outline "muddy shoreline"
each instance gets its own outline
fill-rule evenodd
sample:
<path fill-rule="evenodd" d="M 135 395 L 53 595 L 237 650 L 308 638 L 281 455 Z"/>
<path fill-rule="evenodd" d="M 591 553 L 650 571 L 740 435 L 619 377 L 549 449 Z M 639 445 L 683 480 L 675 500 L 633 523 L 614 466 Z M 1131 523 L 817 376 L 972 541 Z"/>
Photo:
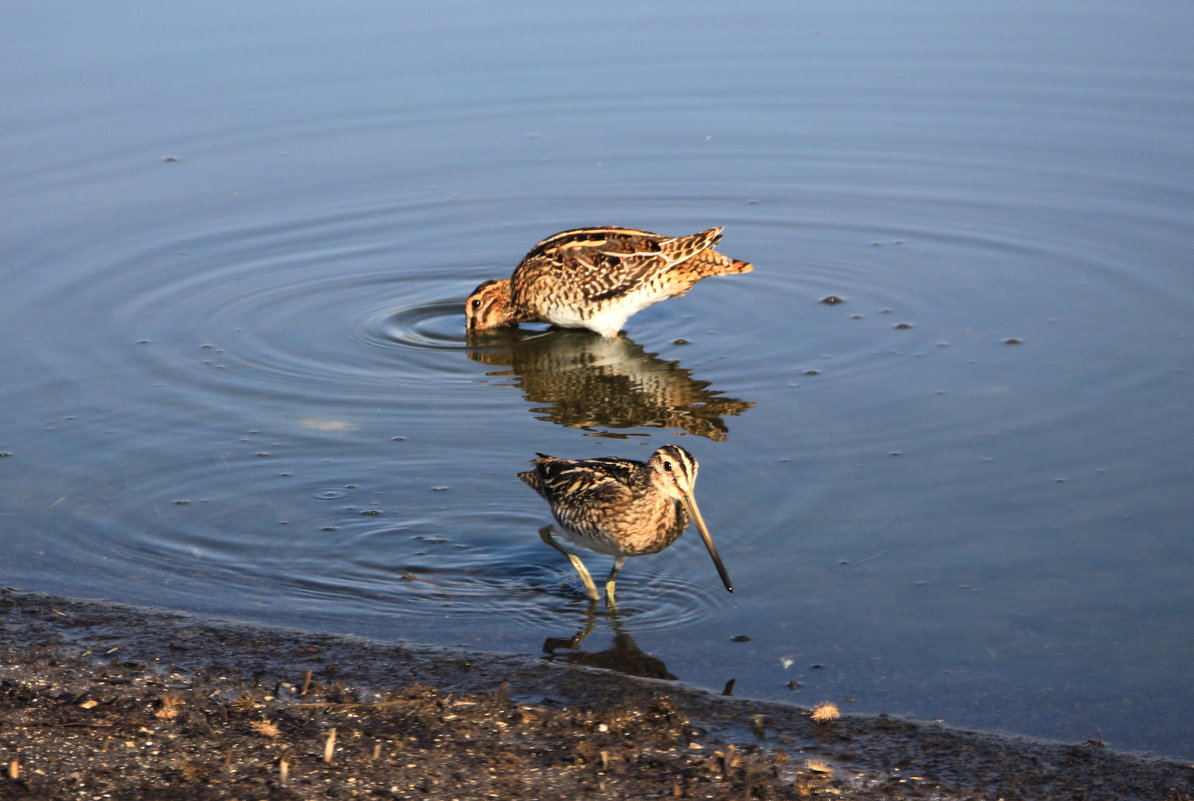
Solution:
<path fill-rule="evenodd" d="M 395 645 L 354 638 L 196 619 L 187 615 L 0 589 L 0 798 L 60 799 L 75 798 L 301 799 L 312 798 L 651 798 L 1054 799 L 1194 801 L 1194 765 L 1109 751 L 1097 742 L 1062 744 L 964 731 L 886 716 L 852 715 L 819 724 L 796 706 L 723 697 L 686 686 L 531 658 Z"/>

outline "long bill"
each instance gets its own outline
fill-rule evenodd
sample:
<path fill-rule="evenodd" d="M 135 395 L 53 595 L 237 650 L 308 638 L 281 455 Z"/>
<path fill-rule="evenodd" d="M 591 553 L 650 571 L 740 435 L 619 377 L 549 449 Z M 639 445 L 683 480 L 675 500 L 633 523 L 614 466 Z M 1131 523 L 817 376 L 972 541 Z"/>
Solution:
<path fill-rule="evenodd" d="M 694 498 L 688 492 L 680 492 L 682 504 L 694 523 L 714 563 L 720 577 L 727 591 L 732 593 L 733 589 L 731 581 L 701 515 Z"/>

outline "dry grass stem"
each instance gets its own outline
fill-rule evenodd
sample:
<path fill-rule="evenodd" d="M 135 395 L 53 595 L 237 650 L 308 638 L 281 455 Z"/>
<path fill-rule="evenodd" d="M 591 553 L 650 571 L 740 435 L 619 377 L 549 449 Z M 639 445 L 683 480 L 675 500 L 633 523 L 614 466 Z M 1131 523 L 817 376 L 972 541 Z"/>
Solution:
<path fill-rule="evenodd" d="M 333 754 L 335 746 L 337 730 L 336 727 L 331 727 L 328 732 L 328 736 L 325 745 L 323 757 L 323 761 L 326 763 L 331 763 L 333 758 Z"/>

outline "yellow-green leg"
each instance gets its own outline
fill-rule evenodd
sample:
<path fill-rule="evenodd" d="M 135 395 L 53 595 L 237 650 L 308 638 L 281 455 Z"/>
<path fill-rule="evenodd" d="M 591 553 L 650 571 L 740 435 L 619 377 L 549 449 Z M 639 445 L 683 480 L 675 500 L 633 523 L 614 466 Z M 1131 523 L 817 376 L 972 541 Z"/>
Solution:
<path fill-rule="evenodd" d="M 611 610 L 616 609 L 615 596 L 615 583 L 617 574 L 625 562 L 627 557 L 623 556 L 619 556 L 615 558 L 613 567 L 605 583 L 606 597 L 606 604 Z"/>
<path fill-rule="evenodd" d="M 544 542 L 564 554 L 569 560 L 579 575 L 586 588 L 589 598 L 594 601 L 599 600 L 600 597 L 597 592 L 595 584 L 589 572 L 578 556 L 559 545 L 551 536 L 551 526 L 540 529 L 539 533 Z"/>

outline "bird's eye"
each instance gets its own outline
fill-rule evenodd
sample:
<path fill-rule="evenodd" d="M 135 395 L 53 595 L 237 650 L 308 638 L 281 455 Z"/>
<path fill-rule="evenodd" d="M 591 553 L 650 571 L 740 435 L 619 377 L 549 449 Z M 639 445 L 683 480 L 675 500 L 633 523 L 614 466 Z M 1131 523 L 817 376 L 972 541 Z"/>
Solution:
<path fill-rule="evenodd" d="M 473 309 L 479 309 L 482 304 L 480 299 L 474 299 L 471 304 Z"/>
<path fill-rule="evenodd" d="M 664 461 L 663 466 L 664 470 L 668 472 L 672 472 L 672 465 L 670 461 Z"/>

